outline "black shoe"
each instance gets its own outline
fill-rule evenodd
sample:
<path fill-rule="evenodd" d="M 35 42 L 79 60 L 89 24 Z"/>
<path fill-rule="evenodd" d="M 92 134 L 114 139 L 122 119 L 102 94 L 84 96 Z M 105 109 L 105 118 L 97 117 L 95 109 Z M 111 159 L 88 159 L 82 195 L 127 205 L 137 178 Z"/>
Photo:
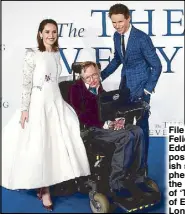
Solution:
<path fill-rule="evenodd" d="M 151 192 L 152 190 L 152 189 L 148 187 L 148 185 L 144 182 L 140 182 L 142 183 L 137 183 L 137 186 L 144 192 Z"/>
<path fill-rule="evenodd" d="M 155 190 L 156 189 L 152 189 L 147 183 L 145 179 L 145 182 L 139 183 L 137 184 L 138 188 L 140 188 L 142 191 L 142 195 L 144 199 L 145 202 L 149 204 L 152 204 L 150 203 L 154 204 L 159 202 L 161 198 L 161 194 L 160 192 Z"/>
<path fill-rule="evenodd" d="M 137 185 L 142 191 L 146 196 L 151 196 L 151 195 L 154 191 L 149 187 L 148 186 L 145 182 L 141 182 L 143 183 L 138 183 Z"/>
<path fill-rule="evenodd" d="M 151 188 L 149 187 L 145 179 L 144 182 L 138 183 L 136 184 L 138 188 L 142 191 L 144 196 L 149 197 L 153 197 L 154 196 L 156 192 Z"/>

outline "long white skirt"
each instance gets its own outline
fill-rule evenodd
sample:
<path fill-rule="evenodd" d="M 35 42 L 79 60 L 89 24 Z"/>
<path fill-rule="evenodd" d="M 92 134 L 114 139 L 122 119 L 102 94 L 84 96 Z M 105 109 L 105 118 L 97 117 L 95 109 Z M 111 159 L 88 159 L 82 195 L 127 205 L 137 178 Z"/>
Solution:
<path fill-rule="evenodd" d="M 76 114 L 72 107 L 65 102 L 61 96 L 57 83 L 45 83 L 42 89 L 34 87 L 32 90 L 31 101 L 29 111 L 29 120 L 24 129 L 22 129 L 19 122 L 21 114 L 20 110 L 17 111 L 3 130 L 2 137 L 2 186 L 9 189 L 29 189 L 49 186 L 81 176 L 86 176 L 90 174 L 90 169 L 86 152 L 83 142 L 80 136 L 79 122 Z"/>

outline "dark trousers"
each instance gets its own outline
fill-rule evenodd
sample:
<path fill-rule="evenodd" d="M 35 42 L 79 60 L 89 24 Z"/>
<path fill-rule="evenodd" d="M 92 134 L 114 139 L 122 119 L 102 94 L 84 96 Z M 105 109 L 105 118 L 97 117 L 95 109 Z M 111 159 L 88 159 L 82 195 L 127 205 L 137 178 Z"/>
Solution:
<path fill-rule="evenodd" d="M 149 142 L 149 120 L 148 122 L 149 116 L 149 112 L 145 112 L 145 113 L 142 118 L 142 119 L 137 121 L 136 125 L 140 127 L 141 127 L 142 131 L 143 130 L 145 142 L 145 165 L 147 165 L 148 158 Z M 133 101 L 137 101 L 140 98 L 144 101 L 148 103 L 149 105 L 150 101 L 150 97 L 149 93 L 148 95 L 146 95 L 143 90 L 143 94 L 141 96 L 133 98 L 129 98 Z M 120 85 L 119 88 L 121 91 L 126 91 L 129 89 L 126 86 L 126 78 L 124 75 L 121 79 Z M 130 96 L 129 93 L 128 96 Z"/>
<path fill-rule="evenodd" d="M 132 125 L 127 125 L 125 129 L 118 130 L 104 129 L 94 127 L 91 129 L 89 134 L 91 138 L 92 142 L 95 141 L 99 144 L 100 143 L 113 144 L 115 145 L 112 157 L 111 166 L 110 181 L 109 179 L 110 187 L 114 190 L 118 190 L 125 187 L 124 185 L 124 181 L 128 173 L 132 171 L 132 175 L 130 176 L 135 176 L 135 182 L 142 182 L 144 179 L 144 170 L 143 170 L 145 166 L 144 162 L 145 158 L 145 154 L 144 150 L 145 146 L 143 131 L 140 127 Z M 134 165 L 134 170 L 131 170 L 133 163 Z M 110 148 L 107 144 L 107 150 Z"/>

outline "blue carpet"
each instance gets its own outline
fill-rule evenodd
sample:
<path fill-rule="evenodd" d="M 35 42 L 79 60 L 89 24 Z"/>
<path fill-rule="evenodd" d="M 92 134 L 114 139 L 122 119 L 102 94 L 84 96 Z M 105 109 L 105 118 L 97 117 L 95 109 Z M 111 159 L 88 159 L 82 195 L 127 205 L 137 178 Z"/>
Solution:
<path fill-rule="evenodd" d="M 142 210 L 142 212 L 153 213 L 165 213 L 165 192 L 166 188 L 165 177 L 166 172 L 165 163 L 166 156 L 165 145 L 165 138 L 159 137 L 150 137 L 149 157 L 148 161 L 149 165 L 149 175 L 158 185 L 161 191 L 162 195 L 162 199 L 160 204 L 147 210 Z M 40 201 L 36 197 L 35 191 L 12 191 L 2 188 L 1 187 L 2 197 L 2 212 L 5 213 L 48 213 L 42 206 Z M 87 195 L 77 193 L 67 197 L 57 197 L 53 198 L 54 205 L 54 209 L 53 213 L 92 213 L 89 204 L 89 199 Z M 119 208 L 115 209 L 115 213 L 120 213 L 124 211 Z"/>

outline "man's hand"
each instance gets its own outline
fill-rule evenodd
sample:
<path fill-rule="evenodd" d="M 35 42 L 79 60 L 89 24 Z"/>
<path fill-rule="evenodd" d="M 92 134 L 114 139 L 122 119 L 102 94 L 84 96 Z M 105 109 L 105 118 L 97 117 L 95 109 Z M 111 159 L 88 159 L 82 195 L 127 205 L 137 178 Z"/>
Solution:
<path fill-rule="evenodd" d="M 22 111 L 21 118 L 20 117 L 20 122 L 22 129 L 24 129 L 25 123 L 25 121 L 28 122 L 29 116 L 29 115 L 28 111 Z"/>
<path fill-rule="evenodd" d="M 114 131 L 114 125 L 115 121 L 111 121 L 108 126 L 108 129 L 113 129 Z"/>
<path fill-rule="evenodd" d="M 114 130 L 119 130 L 124 128 L 125 123 L 125 119 L 119 119 L 121 120 L 114 121 Z"/>
<path fill-rule="evenodd" d="M 146 95 L 150 94 L 151 96 L 151 93 L 145 89 L 144 90 L 144 94 Z"/>

